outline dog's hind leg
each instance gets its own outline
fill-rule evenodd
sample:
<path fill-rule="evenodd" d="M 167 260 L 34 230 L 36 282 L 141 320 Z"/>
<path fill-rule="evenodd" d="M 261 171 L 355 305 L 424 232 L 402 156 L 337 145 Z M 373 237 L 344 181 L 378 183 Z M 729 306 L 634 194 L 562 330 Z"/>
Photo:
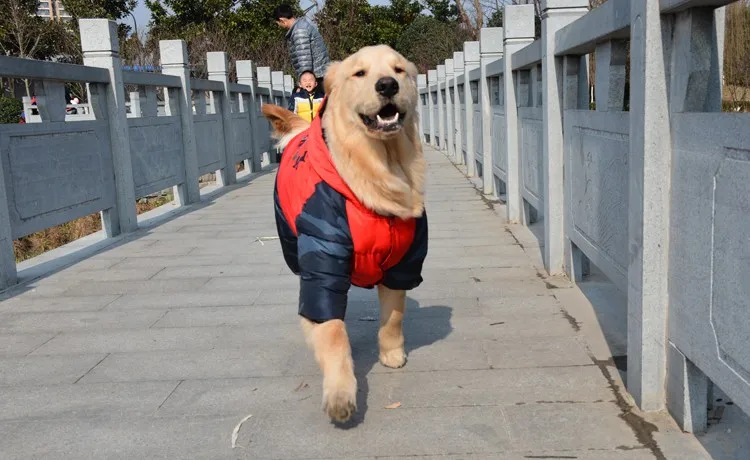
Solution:
<path fill-rule="evenodd" d="M 302 317 L 301 322 L 307 343 L 314 349 L 315 357 L 323 374 L 323 409 L 333 421 L 343 423 L 349 420 L 356 410 L 356 401 L 357 383 L 354 373 L 350 344 L 344 322 L 340 320 L 331 320 L 318 324 L 312 322 Z"/>
<path fill-rule="evenodd" d="M 378 286 L 378 293 L 380 305 L 380 327 L 378 335 L 380 352 L 379 353 L 379 360 L 384 366 L 392 368 L 399 368 L 405 365 L 406 359 L 402 326 L 406 300 L 406 292 L 403 290 L 392 290 L 382 285 Z"/>

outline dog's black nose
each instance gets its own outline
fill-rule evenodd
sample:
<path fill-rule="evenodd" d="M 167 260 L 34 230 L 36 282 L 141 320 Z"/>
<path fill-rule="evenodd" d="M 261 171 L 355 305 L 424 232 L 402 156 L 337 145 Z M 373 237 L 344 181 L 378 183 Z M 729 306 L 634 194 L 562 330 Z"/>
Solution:
<path fill-rule="evenodd" d="M 375 90 L 380 94 L 385 97 L 391 97 L 398 93 L 399 87 L 397 80 L 391 77 L 383 77 L 376 82 L 375 86 Z"/>

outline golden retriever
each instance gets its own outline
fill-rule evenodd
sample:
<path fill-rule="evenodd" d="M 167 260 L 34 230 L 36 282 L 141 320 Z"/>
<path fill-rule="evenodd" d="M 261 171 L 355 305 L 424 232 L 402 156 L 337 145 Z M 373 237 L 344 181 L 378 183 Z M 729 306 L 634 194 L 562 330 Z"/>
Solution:
<path fill-rule="evenodd" d="M 418 132 L 416 66 L 385 44 L 364 48 L 340 62 L 331 63 L 325 77 L 326 100 L 320 119 L 326 145 L 336 172 L 362 205 L 375 214 L 408 221 L 424 216 L 424 189 L 426 165 Z M 314 322 L 301 315 L 303 331 L 323 374 L 323 409 L 334 422 L 347 422 L 356 410 L 357 383 L 354 372 L 350 345 L 344 321 L 339 319 Z M 384 366 L 395 368 L 402 367 L 406 361 L 402 328 L 406 297 L 406 289 L 390 289 L 382 284 L 377 284 L 380 305 L 379 360 Z M 273 105 L 263 105 L 262 112 L 271 123 L 277 146 L 290 156 L 295 145 L 289 145 L 292 140 L 301 137 L 303 144 L 310 124 L 286 109 Z M 295 159 L 304 160 L 297 152 Z M 417 266 L 421 272 L 421 260 Z"/>

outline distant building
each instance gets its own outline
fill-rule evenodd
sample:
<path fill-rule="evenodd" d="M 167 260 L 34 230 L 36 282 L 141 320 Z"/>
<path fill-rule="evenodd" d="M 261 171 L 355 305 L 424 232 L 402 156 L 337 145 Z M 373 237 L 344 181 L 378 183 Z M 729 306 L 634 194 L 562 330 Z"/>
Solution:
<path fill-rule="evenodd" d="M 46 19 L 55 20 L 71 20 L 72 16 L 66 11 L 62 1 L 60 0 L 45 0 L 38 2 L 37 15 Z"/>

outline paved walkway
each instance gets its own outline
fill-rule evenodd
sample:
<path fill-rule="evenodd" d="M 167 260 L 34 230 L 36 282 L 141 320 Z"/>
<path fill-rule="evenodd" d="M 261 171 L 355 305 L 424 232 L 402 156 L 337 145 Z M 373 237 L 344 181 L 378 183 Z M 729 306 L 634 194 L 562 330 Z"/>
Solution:
<path fill-rule="evenodd" d="M 405 330 L 409 361 L 404 369 L 388 370 L 377 363 L 377 308 L 374 291 L 352 290 L 347 318 L 360 388 L 358 416 L 348 430 L 332 426 L 320 409 L 321 383 L 317 366 L 304 344 L 296 314 L 297 280 L 285 267 L 277 241 L 256 242 L 256 237 L 275 236 L 271 195 L 274 173 L 262 175 L 163 225 L 139 233 L 126 244 L 113 248 L 39 281 L 23 293 L 0 303 L 0 458 L 253 459 L 348 459 L 381 458 L 499 459 L 556 458 L 636 460 L 659 458 L 660 447 L 649 446 L 652 430 L 632 416 L 623 417 L 623 399 L 610 385 L 608 368 L 592 358 L 578 324 L 559 301 L 549 280 L 542 279 L 530 258 L 493 208 L 443 155 L 429 151 L 428 207 L 431 245 L 422 286 L 410 293 Z M 233 429 L 249 415 L 237 432 L 236 449 L 231 447 Z"/>

